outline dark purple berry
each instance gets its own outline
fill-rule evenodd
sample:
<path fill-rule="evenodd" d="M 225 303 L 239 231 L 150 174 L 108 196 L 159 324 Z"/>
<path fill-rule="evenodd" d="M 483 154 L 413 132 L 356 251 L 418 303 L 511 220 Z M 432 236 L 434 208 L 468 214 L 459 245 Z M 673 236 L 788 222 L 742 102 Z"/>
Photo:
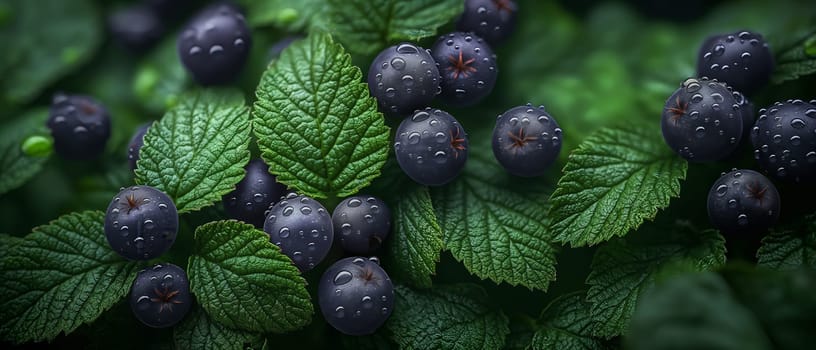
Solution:
<path fill-rule="evenodd" d="M 343 250 L 352 254 L 369 255 L 378 250 L 390 232 L 391 226 L 391 211 L 384 201 L 376 197 L 364 195 L 358 195 L 347 198 L 337 205 L 332 215 L 334 231 L 338 236 Z"/>
<path fill-rule="evenodd" d="M 318 202 L 308 197 L 291 193 L 271 207 L 264 223 L 264 231 L 269 234 L 271 242 L 280 247 L 281 251 L 292 259 L 294 264 L 303 272 L 311 270 L 325 258 L 331 248 L 334 236 L 331 217 L 323 206 Z"/>
<path fill-rule="evenodd" d="M 165 28 L 160 17 L 151 7 L 139 4 L 123 8 L 113 13 L 109 18 L 109 26 L 112 34 L 116 41 L 129 50 L 136 53 L 145 52 L 156 44 L 161 38 L 165 32 Z"/>
<path fill-rule="evenodd" d="M 691 78 L 683 82 L 680 88 L 673 93 L 666 102 L 661 121 L 662 133 L 667 144 L 678 154 L 689 161 L 702 162 L 708 162 L 723 159 L 732 153 L 738 146 L 743 134 L 743 116 L 740 103 L 736 99 L 741 96 L 734 92 L 724 84 L 704 78 L 697 79 Z"/>
<path fill-rule="evenodd" d="M 557 159 L 561 149 L 562 131 L 554 118 L 545 111 L 543 106 L 536 108 L 529 104 L 512 108 L 498 117 L 494 128 L 492 145 L 494 155 L 500 164 L 510 173 L 517 176 L 530 177 L 543 175 L 552 163 Z"/>
<path fill-rule="evenodd" d="M 142 270 L 137 275 L 132 285 L 129 300 L 133 313 L 138 320 L 149 327 L 158 328 L 165 328 L 170 327 L 180 322 L 189 311 L 193 301 L 190 291 L 190 284 L 187 275 L 183 269 L 175 265 L 167 263 Z"/>
<path fill-rule="evenodd" d="M 751 131 L 751 138 L 754 149 L 754 155 L 762 169 L 781 180 L 810 183 L 816 182 L 816 99 L 808 103 L 801 100 L 789 100 L 784 103 L 779 102 L 767 108 L 759 111 L 760 115 Z"/>
<path fill-rule="evenodd" d="M 515 2 L 511 0 L 465 0 L 464 11 L 459 19 L 457 23 L 457 30 L 465 32 L 472 32 L 484 39 L 491 45 L 497 45 L 503 42 L 506 38 L 510 36 L 515 29 L 516 24 L 517 6 Z"/>
<path fill-rule="evenodd" d="M 709 37 L 704 42 L 699 51 L 697 62 L 697 75 L 713 78 L 726 83 L 734 89 L 750 96 L 767 84 L 774 68 L 774 59 L 768 45 L 760 34 L 744 31 L 740 31 L 732 33 L 722 34 Z"/>
<path fill-rule="evenodd" d="M 427 107 L 433 99 L 439 92 L 439 71 L 433 59 L 426 49 L 410 43 L 402 43 L 387 48 L 380 52 L 370 65 L 367 80 L 371 95 L 375 97 L 382 112 L 392 116 L 404 117 L 417 109 Z"/>
<path fill-rule="evenodd" d="M 87 160 L 95 158 L 101 155 L 110 136 L 111 129 L 109 113 L 102 105 L 89 96 L 56 94 L 53 99 L 47 124 L 54 140 L 54 148 L 57 154 L 65 159 L 78 160 Z"/>
<path fill-rule="evenodd" d="M 442 185 L 451 181 L 459 174 L 464 167 L 468 153 L 468 141 L 465 131 L 455 118 L 448 113 L 438 109 L 427 108 L 415 112 L 411 117 L 403 120 L 396 131 L 394 147 L 397 162 L 406 175 L 415 181 L 423 185 L 436 186 Z"/>
<path fill-rule="evenodd" d="M 251 45 L 251 34 L 244 17 L 235 7 L 225 4 L 221 4 L 208 7 L 201 11 L 191 20 L 180 34 L 177 45 L 178 52 L 183 64 L 197 82 L 204 85 L 214 85 L 225 84 L 235 80 L 247 61 Z"/>
<path fill-rule="evenodd" d="M 431 53 L 438 66 L 441 77 L 441 98 L 447 103 L 453 106 L 467 106 L 475 104 L 491 93 L 496 81 L 498 70 L 496 64 L 496 57 L 490 47 L 479 37 L 471 33 L 455 32 L 440 37 L 431 48 Z"/>
<path fill-rule="evenodd" d="M 246 176 L 236 185 L 236 189 L 221 198 L 226 212 L 230 218 L 242 221 L 253 225 L 262 230 L 267 212 L 272 204 L 281 199 L 286 190 L 285 186 L 276 182 L 276 177 L 269 173 L 267 165 L 260 159 L 254 159 L 248 163 L 245 168 Z"/>
<path fill-rule="evenodd" d="M 150 186 L 139 185 L 123 189 L 114 197 L 107 209 L 105 220 L 104 229 L 107 240 L 113 250 L 120 255 L 131 260 L 149 260 L 160 256 L 171 248 L 176 238 L 178 227 L 178 214 L 174 202 L 164 193 Z"/>
<path fill-rule="evenodd" d="M 761 174 L 752 170 L 734 170 L 721 176 L 710 189 L 707 202 L 708 214 L 713 225 L 719 230 L 729 233 L 748 233 L 765 231 L 777 222 L 780 212 L 780 197 L 778 191 L 771 181 Z"/>
<path fill-rule="evenodd" d="M 321 311 L 326 321 L 336 329 L 342 333 L 356 336 L 374 333 L 390 316 L 394 307 L 394 290 L 390 278 L 380 266 L 376 258 L 349 257 L 337 261 L 325 271 L 320 280 L 318 288 L 318 299 Z"/>
<path fill-rule="evenodd" d="M 147 123 L 139 126 L 129 142 L 128 145 L 127 157 L 131 171 L 135 170 L 137 166 L 137 162 L 139 159 L 139 152 L 143 145 L 144 137 L 152 123 Z"/>

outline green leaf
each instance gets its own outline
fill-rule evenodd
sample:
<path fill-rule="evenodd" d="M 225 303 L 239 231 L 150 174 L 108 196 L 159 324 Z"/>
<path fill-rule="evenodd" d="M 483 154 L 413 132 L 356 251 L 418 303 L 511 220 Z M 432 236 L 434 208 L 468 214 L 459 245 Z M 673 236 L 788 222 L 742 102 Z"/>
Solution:
<path fill-rule="evenodd" d="M 611 349 L 611 347 L 602 340 L 592 336 L 592 323 L 590 317 L 590 304 L 584 301 L 584 292 L 577 292 L 563 295 L 550 303 L 542 313 L 540 320 L 543 328 L 534 334 L 531 346 L 532 349 L 556 349 L 575 350 Z"/>
<path fill-rule="evenodd" d="M 254 129 L 263 158 L 270 166 L 270 171 L 277 175 L 277 181 L 285 184 L 303 194 L 321 198 L 332 196 L 342 197 L 353 194 L 377 177 L 387 157 L 389 131 L 377 109 L 376 102 L 369 94 L 366 84 L 362 83 L 362 72 L 350 62 L 350 56 L 327 34 L 318 33 L 296 42 L 283 51 L 279 59 L 271 64 L 263 76 L 256 92 L 257 98 L 253 109 Z"/>
<path fill-rule="evenodd" d="M 6 57 L 0 60 L 0 73 L 4 74 L 0 85 L 3 97 L 14 103 L 24 103 L 36 97 L 44 88 L 73 70 L 90 58 L 101 42 L 103 33 L 99 15 L 93 2 L 88 0 L 65 1 L 59 0 L 44 0 L 35 2 L 24 0 L 9 0 L 5 2 L 10 6 L 9 23 L 0 31 Z M 48 19 L 47 25 L 43 24 L 43 19 Z"/>
<path fill-rule="evenodd" d="M 757 269 L 752 266 L 745 266 L 739 265 L 723 270 L 722 274 L 731 287 L 731 296 L 750 310 L 761 325 L 771 343 L 778 349 L 796 349 L 807 350 L 812 348 L 813 331 L 816 327 L 816 296 L 813 292 L 816 288 L 816 270 L 808 269 L 802 269 L 795 271 L 777 271 Z"/>
<path fill-rule="evenodd" d="M 493 309 L 487 294 L 481 287 L 471 284 L 456 284 L 454 285 L 438 285 L 431 289 L 418 292 L 402 286 L 395 287 L 396 300 L 395 309 L 385 326 L 392 334 L 392 338 L 401 348 L 412 349 L 500 349 L 504 344 L 506 335 L 509 334 L 508 320 L 501 310 Z"/>
<path fill-rule="evenodd" d="M 441 251 L 443 247 L 442 232 L 436 220 L 430 196 L 426 187 L 421 187 L 413 184 L 392 201 L 387 202 L 392 206 L 393 221 L 391 234 L 386 241 L 385 249 L 382 255 L 385 268 L 396 280 L 419 287 L 431 287 L 431 275 L 435 274 L 436 264 L 440 258 Z"/>
<path fill-rule="evenodd" d="M 607 240 L 615 236 L 623 236 L 630 230 L 636 228 L 646 219 L 653 219 L 659 209 L 667 207 L 671 197 L 679 196 L 680 180 L 686 177 L 687 162 L 675 154 L 666 146 L 658 129 L 652 127 L 605 128 L 588 138 L 571 154 L 557 187 L 551 198 L 552 204 L 550 229 L 555 235 L 556 240 L 575 246 L 593 245 Z"/>
<path fill-rule="evenodd" d="M 30 156 L 23 153 L 22 144 L 25 138 L 34 134 L 47 134 L 45 124 L 48 114 L 48 109 L 36 109 L 27 112 L 12 122 L 4 124 L 0 133 L 0 195 L 22 185 L 41 170 L 48 157 Z"/>
<path fill-rule="evenodd" d="M 211 319 L 202 308 L 196 306 L 179 326 L 174 329 L 174 341 L 177 349 L 227 349 L 242 350 L 248 347 L 259 348 L 262 344 L 264 340 L 261 335 L 227 328 Z"/>
<path fill-rule="evenodd" d="M 734 300 L 726 283 L 719 275 L 708 273 L 681 275 L 661 284 L 639 302 L 631 324 L 631 333 L 625 339 L 626 349 L 635 350 L 702 349 L 737 350 L 761 350 L 772 349 L 771 345 L 763 333 L 761 326 L 746 308 Z"/>
<path fill-rule="evenodd" d="M 435 35 L 438 28 L 450 22 L 463 11 L 463 2 L 458 0 L 416 0 L 412 1 L 390 0 L 329 0 L 329 14 L 331 31 L 344 43 L 350 51 L 362 54 L 369 54 L 374 53 L 393 43 L 406 40 L 414 41 Z"/>
<path fill-rule="evenodd" d="M 269 236 L 250 225 L 235 221 L 216 221 L 196 228 L 194 252 L 189 261 L 189 272 L 191 287 L 199 302 L 211 318 L 227 327 L 256 332 L 273 332 L 280 333 L 298 329 L 309 323 L 313 310 L 309 295 L 305 288 L 305 281 L 287 256 L 281 253 L 278 247 L 269 242 Z"/>
<path fill-rule="evenodd" d="M 804 267 L 816 268 L 816 213 L 805 218 L 805 222 L 800 229 L 794 230 L 788 230 L 772 231 L 762 239 L 760 247 L 757 252 L 758 264 L 767 267 L 778 270 L 795 270 Z"/>
<path fill-rule="evenodd" d="M 807 35 L 787 48 L 777 56 L 776 60 L 777 64 L 772 77 L 773 82 L 778 84 L 789 80 L 793 80 L 806 75 L 812 74 L 816 72 L 816 30 L 811 30 Z"/>
<path fill-rule="evenodd" d="M 18 343 L 51 340 L 61 333 L 70 333 L 83 324 L 93 321 L 128 293 L 139 263 L 126 261 L 110 249 L 103 232 L 104 212 L 91 211 L 65 215 L 47 225 L 35 228 L 33 232 L 15 245 L 0 258 L 0 278 L 3 282 L 0 292 L 3 296 L 0 306 L 0 335 L 4 341 Z"/>
<path fill-rule="evenodd" d="M 327 7 L 326 0 L 267 0 L 263 1 L 243 0 L 238 1 L 245 7 L 248 18 L 247 19 L 251 26 L 258 27 L 270 25 L 285 29 L 290 32 L 295 32 L 304 31 L 316 27 L 320 27 L 325 20 Z"/>
<path fill-rule="evenodd" d="M 591 266 L 591 270 L 586 282 L 590 287 L 587 293 L 587 301 L 591 303 L 590 315 L 594 325 L 593 335 L 607 338 L 625 333 L 638 300 L 643 294 L 654 286 L 656 277 L 665 270 L 675 268 L 678 264 L 693 270 L 707 270 L 725 264 L 725 251 L 724 238 L 717 232 L 713 230 L 698 232 L 677 224 L 665 228 L 653 224 L 644 227 L 636 233 L 625 238 L 612 241 L 600 247 L 595 254 Z"/>
<path fill-rule="evenodd" d="M 142 105 L 153 111 L 162 112 L 175 105 L 190 81 L 189 77 L 178 57 L 177 36 L 169 36 L 144 59 L 135 72 L 132 87 L 134 94 Z"/>
<path fill-rule="evenodd" d="M 172 198 L 180 213 L 197 210 L 221 200 L 221 196 L 233 190 L 235 185 L 246 175 L 243 168 L 249 160 L 250 127 L 247 110 L 240 95 L 230 90 L 222 91 L 204 90 L 183 96 L 178 105 L 170 110 L 161 120 L 151 126 L 144 138 L 144 145 L 141 149 L 136 171 L 137 183 L 153 186 L 165 192 Z"/>
<path fill-rule="evenodd" d="M 432 189 L 433 205 L 442 228 L 445 246 L 457 260 L 462 261 L 468 270 L 481 278 L 488 278 L 497 283 L 506 282 L 512 285 L 522 285 L 532 289 L 546 290 L 550 281 L 554 280 L 556 273 L 555 248 L 551 243 L 551 237 L 547 228 L 548 221 L 546 215 L 548 208 L 547 198 L 552 191 L 547 182 L 540 179 L 524 179 L 511 176 L 493 160 L 488 138 L 484 138 L 486 147 L 471 146 L 470 155 L 464 171 L 452 184 Z"/>

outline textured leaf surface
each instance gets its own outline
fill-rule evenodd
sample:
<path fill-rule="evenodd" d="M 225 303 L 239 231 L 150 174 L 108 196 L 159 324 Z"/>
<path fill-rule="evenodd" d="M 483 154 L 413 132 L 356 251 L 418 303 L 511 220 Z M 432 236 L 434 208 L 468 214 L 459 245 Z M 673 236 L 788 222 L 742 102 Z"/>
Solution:
<path fill-rule="evenodd" d="M 91 322 L 112 306 L 128 293 L 138 267 L 136 262 L 128 262 L 112 251 L 104 235 L 104 213 L 97 211 L 68 214 L 46 225 L 38 227 L 24 239 L 20 240 L 0 258 L 0 278 L 2 282 L 0 292 L 3 296 L 0 306 L 0 334 L 3 340 L 17 343 L 50 340 L 63 332 L 70 333 L 82 324 Z"/>
<path fill-rule="evenodd" d="M 313 310 L 309 295 L 305 288 L 305 281 L 290 259 L 269 241 L 268 235 L 250 225 L 235 221 L 217 221 L 196 228 L 194 254 L 190 257 L 189 270 L 191 288 L 200 303 L 210 317 L 227 327 L 258 332 L 286 332 L 300 328 L 310 322 Z"/>
<path fill-rule="evenodd" d="M 445 246 L 457 260 L 462 261 L 470 272 L 482 278 L 488 278 L 497 283 L 506 282 L 512 285 L 522 285 L 532 289 L 546 290 L 549 282 L 555 279 L 555 251 L 547 226 L 548 197 L 551 192 L 547 182 L 540 179 L 524 179 L 511 176 L 493 160 L 489 145 L 480 149 L 472 148 L 465 170 L 453 183 L 432 190 L 433 205 L 442 228 Z"/>
<path fill-rule="evenodd" d="M 458 0 L 416 0 L 412 1 L 392 0 L 329 0 L 329 13 L 331 29 L 350 51 L 362 54 L 371 54 L 383 49 L 387 46 L 401 40 L 417 41 L 419 39 L 435 35 L 438 28 L 450 22 L 463 11 L 463 2 Z"/>
<path fill-rule="evenodd" d="M 412 184 L 409 190 L 403 192 L 393 201 L 388 202 L 392 207 L 392 231 L 386 242 L 385 250 L 382 255 L 384 267 L 392 277 L 403 282 L 419 287 L 431 287 L 431 275 L 435 274 L 436 264 L 439 260 L 443 246 L 442 233 L 436 218 L 427 188 Z"/>
<path fill-rule="evenodd" d="M 690 229 L 669 228 L 665 229 L 653 224 L 624 239 L 618 239 L 600 247 L 595 254 L 591 266 L 591 271 L 586 282 L 590 287 L 587 293 L 587 301 L 591 303 L 590 315 L 594 325 L 593 335 L 609 338 L 625 333 L 638 300 L 643 294 L 654 286 L 656 276 L 665 269 L 681 265 L 690 269 L 703 271 L 725 264 L 725 250 L 724 239 L 718 232 L 711 230 L 696 232 Z"/>
<path fill-rule="evenodd" d="M 593 245 L 617 236 L 623 236 L 630 230 L 636 228 L 646 219 L 653 219 L 659 209 L 667 207 L 671 197 L 679 196 L 680 180 L 686 177 L 687 162 L 672 152 L 665 144 L 659 131 L 653 128 L 631 127 L 602 129 L 585 140 L 569 157 L 563 176 L 551 198 L 550 229 L 555 235 L 556 240 L 575 246 Z"/>
<path fill-rule="evenodd" d="M 578 292 L 564 295 L 555 300 L 543 311 L 540 320 L 543 328 L 534 334 L 531 349 L 596 350 L 612 348 L 602 340 L 592 337 L 592 324 L 589 313 L 590 304 L 584 301 L 584 292 Z"/>
<path fill-rule="evenodd" d="M 424 291 L 415 291 L 403 286 L 397 286 L 395 290 L 396 300 L 394 312 L 386 324 L 387 328 L 391 331 L 393 339 L 401 348 L 412 349 L 459 349 L 463 350 L 480 349 L 498 349 L 502 347 L 509 332 L 507 317 L 499 310 L 492 309 L 487 294 L 481 287 L 471 284 L 458 284 L 456 285 L 440 285 Z"/>
<path fill-rule="evenodd" d="M 23 153 L 21 146 L 25 138 L 34 134 L 47 135 L 47 129 L 44 124 L 48 116 L 48 109 L 36 109 L 23 114 L 18 119 L 4 125 L 0 131 L 0 195 L 22 185 L 41 170 L 48 157 L 32 157 Z"/>
<path fill-rule="evenodd" d="M 65 1 L 59 0 L 43 0 L 34 2 L 26 0 L 8 0 L 3 3 L 10 7 L 4 10 L 8 11 L 0 27 L 0 37 L 4 50 L 3 58 L 0 58 L 0 72 L 3 76 L 0 86 L 4 98 L 16 103 L 26 102 L 34 98 L 47 86 L 71 71 L 90 58 L 101 41 L 103 32 L 94 3 L 88 0 Z M 43 22 L 43 18 L 48 20 L 47 26 Z"/>
<path fill-rule="evenodd" d="M 256 93 L 258 99 L 253 108 L 254 129 L 263 158 L 270 166 L 270 171 L 278 176 L 276 180 L 306 195 L 322 198 L 332 196 L 343 197 L 354 193 L 377 177 L 387 157 L 389 132 L 373 98 L 369 96 L 367 85 L 361 82 L 362 76 L 360 69 L 353 65 L 348 54 L 326 34 L 314 34 L 289 46 L 263 75 Z"/>
<path fill-rule="evenodd" d="M 226 349 L 242 350 L 250 346 L 256 346 L 263 343 L 263 337 L 257 334 L 227 328 L 211 319 L 202 308 L 196 306 L 180 325 L 174 329 L 174 341 L 178 349 L 200 349 L 204 350 L 211 349 L 215 350 Z"/>
<path fill-rule="evenodd" d="M 806 221 L 799 229 L 793 230 L 788 230 L 772 231 L 762 239 L 761 245 L 757 252 L 758 264 L 760 265 L 779 270 L 796 270 L 805 267 L 816 268 L 816 213 L 807 217 Z"/>
<path fill-rule="evenodd" d="M 198 210 L 220 200 L 222 195 L 232 191 L 245 174 L 243 168 L 249 160 L 250 127 L 247 110 L 239 93 L 231 91 L 204 90 L 183 96 L 179 104 L 170 110 L 163 118 L 147 130 L 137 166 L 137 182 L 155 187 L 167 193 L 174 201 L 180 213 Z"/>

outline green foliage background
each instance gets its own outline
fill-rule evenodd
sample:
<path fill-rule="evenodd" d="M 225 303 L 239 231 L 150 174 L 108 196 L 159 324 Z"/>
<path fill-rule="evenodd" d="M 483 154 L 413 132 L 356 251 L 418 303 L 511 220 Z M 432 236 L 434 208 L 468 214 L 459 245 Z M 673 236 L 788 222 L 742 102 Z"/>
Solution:
<path fill-rule="evenodd" d="M 52 340 L 58 346 L 141 348 L 197 347 L 203 337 L 267 348 L 376 348 L 399 345 L 406 348 L 450 347 L 457 342 L 446 337 L 459 333 L 482 342 L 459 344 L 464 348 L 617 348 L 656 349 L 676 339 L 645 336 L 654 322 L 676 327 L 692 337 L 706 330 L 683 328 L 683 316 L 658 312 L 668 307 L 706 302 L 727 320 L 704 320 L 724 338 L 735 340 L 722 348 L 799 348 L 796 335 L 814 329 L 813 298 L 802 292 L 814 283 L 812 273 L 757 272 L 749 265 L 757 263 L 778 271 L 816 267 L 816 220 L 815 187 L 778 184 L 784 203 L 778 231 L 766 237 L 723 237 L 710 229 L 704 205 L 709 186 L 721 173 L 735 167 L 756 168 L 747 145 L 735 158 L 715 164 L 680 164 L 681 160 L 656 157 L 674 165 L 671 176 L 656 179 L 664 186 L 634 218 L 589 238 L 574 226 L 577 219 L 557 206 L 569 200 L 570 189 L 557 183 L 564 174 L 578 178 L 581 172 L 570 173 L 568 158 L 573 151 L 587 159 L 605 156 L 592 153 L 594 144 L 660 130 L 657 123 L 666 98 L 693 72 L 698 45 L 709 34 L 748 29 L 765 34 L 779 61 L 774 83 L 753 98 L 757 109 L 788 98 L 816 99 L 816 6 L 809 1 L 693 1 L 669 4 L 655 11 L 642 2 L 567 2 L 519 0 L 518 29 L 508 42 L 498 48 L 499 80 L 491 96 L 475 107 L 449 110 L 463 125 L 471 138 L 471 160 L 462 178 L 444 188 L 424 189 L 403 178 L 392 159 L 386 160 L 381 175 L 366 191 L 382 195 L 396 211 L 395 225 L 401 227 L 382 252 L 383 264 L 397 284 L 404 308 L 376 335 L 360 338 L 340 337 L 316 313 L 306 328 L 283 334 L 241 333 L 213 321 L 212 303 L 196 309 L 178 331 L 148 329 L 134 320 L 126 303 L 117 303 L 89 325 L 90 314 L 68 322 L 77 331 Z M 127 54 L 106 35 L 105 16 L 125 1 L 0 0 L 0 39 L 6 51 L 0 59 L 0 209 L 1 256 L 8 256 L 23 236 L 67 213 L 104 209 L 117 190 L 136 181 L 126 166 L 126 143 L 138 125 L 157 120 L 196 89 L 176 59 L 175 38 L 182 21 L 150 52 L 142 56 Z M 458 1 L 406 1 L 395 7 L 392 1 L 278 0 L 243 0 L 254 41 L 250 60 L 236 86 L 248 106 L 264 105 L 256 91 L 271 59 L 270 46 L 289 35 L 328 30 L 365 75 L 373 55 L 388 44 L 415 39 L 428 48 L 438 33 L 450 31 Z M 18 146 L 26 136 L 48 134 L 40 125 L 52 94 L 59 91 L 92 95 L 109 107 L 114 132 L 102 158 L 84 163 L 26 156 Z M 544 104 L 565 131 L 560 162 L 542 179 L 518 181 L 495 168 L 487 141 L 496 115 L 513 106 L 526 103 Z M 197 254 L 196 227 L 225 217 L 219 206 L 206 205 L 219 198 L 195 198 L 183 217 L 176 247 L 163 259 L 187 267 L 187 256 Z M 331 211 L 339 194 L 351 193 L 371 180 L 365 177 L 352 189 L 327 186 L 313 190 Z M 313 301 L 323 264 L 304 276 Z M 8 266 L 30 264 L 14 256 L 3 261 L 3 279 L 11 276 Z M 268 312 L 265 329 L 281 329 L 274 319 L 275 309 Z M 270 146 L 252 141 L 250 148 L 253 158 Z M 642 309 L 634 310 L 640 296 L 655 293 Z M 144 184 L 159 179 L 147 171 L 138 175 Z M 551 203 L 547 198 L 558 188 L 567 193 Z M 610 151 L 618 154 L 641 150 L 633 145 Z M 98 297 L 110 305 L 117 299 L 110 295 Z M 644 148 L 663 146 L 658 137 Z M 365 10 L 388 8 L 374 17 Z M 587 228 L 610 223 L 586 221 Z M 399 121 L 385 118 L 385 124 L 393 128 Z M 718 268 L 719 273 L 690 274 Z M 237 160 L 226 165 L 235 174 Z M 490 236 L 474 237 L 474 232 L 489 232 Z M 38 341 L 57 335 L 38 334 Z M 350 86 L 349 95 L 364 91 Z M 335 250 L 327 261 L 341 256 Z"/>

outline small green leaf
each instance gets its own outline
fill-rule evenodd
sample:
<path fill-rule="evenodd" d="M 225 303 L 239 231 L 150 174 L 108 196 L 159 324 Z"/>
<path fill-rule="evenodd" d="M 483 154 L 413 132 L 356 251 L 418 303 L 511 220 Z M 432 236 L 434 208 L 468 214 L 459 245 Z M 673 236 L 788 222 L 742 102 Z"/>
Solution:
<path fill-rule="evenodd" d="M 144 138 L 144 145 L 141 149 L 136 171 L 137 183 L 153 186 L 165 192 L 172 198 L 180 213 L 198 210 L 220 200 L 221 196 L 231 191 L 244 175 L 244 167 L 249 160 L 250 127 L 248 117 L 249 113 L 240 95 L 230 90 L 222 91 L 204 90 L 187 95 L 159 121 L 151 126 Z"/>
<path fill-rule="evenodd" d="M 362 54 L 369 54 L 374 53 L 397 41 L 408 40 L 414 41 L 435 35 L 438 28 L 450 22 L 463 11 L 463 2 L 459 0 L 416 0 L 412 1 L 390 0 L 329 0 L 329 16 L 331 29 L 350 51 Z"/>
<path fill-rule="evenodd" d="M 271 25 L 276 27 L 285 29 L 290 32 L 301 32 L 316 27 L 320 27 L 325 20 L 327 7 L 326 0 L 267 0 L 263 1 L 245 0 L 238 1 L 246 8 L 247 18 L 250 25 L 254 27 L 261 27 Z"/>
<path fill-rule="evenodd" d="M 174 341 L 177 349 L 200 349 L 204 350 L 211 349 L 226 349 L 243 350 L 249 347 L 256 348 L 260 348 L 264 340 L 261 335 L 248 332 L 230 329 L 216 322 L 209 317 L 203 309 L 196 307 L 190 313 L 181 324 L 174 329 Z"/>
<path fill-rule="evenodd" d="M 593 335 L 606 338 L 624 334 L 639 298 L 655 285 L 655 277 L 665 270 L 681 265 L 690 269 L 703 271 L 725 264 L 725 251 L 724 238 L 714 230 L 697 231 L 676 225 L 664 228 L 652 223 L 624 239 L 618 239 L 601 246 L 596 252 L 591 265 L 591 271 L 586 282 L 590 287 L 587 293 L 587 301 L 591 303 L 590 315 L 594 325 Z"/>
<path fill-rule="evenodd" d="M 508 320 L 501 310 L 493 309 L 487 294 L 481 287 L 471 284 L 457 284 L 453 285 L 439 285 L 425 291 L 415 291 L 403 286 L 395 287 L 396 301 L 394 312 L 385 325 L 392 334 L 392 338 L 401 348 L 412 349 L 499 349 L 504 345 L 506 335 L 509 334 Z"/>
<path fill-rule="evenodd" d="M 605 128 L 586 139 L 569 157 L 563 176 L 551 198 L 552 204 L 550 229 L 555 235 L 556 240 L 575 246 L 593 245 L 607 240 L 615 236 L 623 236 L 632 229 L 636 228 L 646 219 L 653 219 L 659 209 L 667 207 L 671 198 L 680 195 L 680 180 L 686 177 L 687 162 L 675 154 L 666 146 L 658 129 L 652 127 Z"/>
<path fill-rule="evenodd" d="M 804 35 L 791 42 L 777 52 L 776 63 L 772 79 L 774 83 L 778 84 L 790 80 L 794 80 L 802 76 L 816 73 L 816 31 L 811 27 L 807 32 L 799 33 Z"/>
<path fill-rule="evenodd" d="M 391 276 L 400 281 L 419 287 L 431 287 L 431 275 L 435 274 L 436 264 L 439 260 L 443 246 L 442 233 L 435 216 L 430 196 L 426 187 L 422 187 L 412 184 L 408 190 L 401 191 L 400 195 L 393 200 L 388 202 L 392 207 L 393 218 L 392 231 L 386 242 L 382 256 L 384 265 Z"/>
<path fill-rule="evenodd" d="M 194 253 L 190 258 L 188 272 L 190 276 L 191 288 L 200 303 L 210 317 L 227 327 L 256 332 L 273 332 L 280 333 L 299 329 L 310 322 L 313 310 L 309 295 L 305 288 L 305 281 L 287 256 L 281 253 L 278 247 L 269 242 L 269 236 L 250 225 L 235 221 L 216 221 L 196 228 Z"/>
<path fill-rule="evenodd" d="M 8 26 L 1 31 L 6 33 L 1 35 L 5 56 L 0 64 L 0 70 L 3 74 L 0 91 L 4 97 L 14 103 L 24 103 L 36 97 L 44 88 L 73 70 L 80 64 L 90 58 L 100 43 L 104 34 L 95 5 L 92 1 L 86 0 L 67 1 L 57 0 L 44 0 L 35 2 L 24 0 L 8 0 L 10 15 Z M 43 25 L 43 19 L 48 19 L 48 25 Z"/>
<path fill-rule="evenodd" d="M 432 189 L 433 205 L 442 228 L 445 246 L 457 260 L 462 261 L 468 270 L 481 278 L 488 278 L 497 283 L 506 282 L 512 285 L 522 285 L 532 289 L 546 290 L 549 282 L 555 279 L 555 248 L 551 242 L 546 214 L 548 207 L 546 199 L 551 192 L 547 182 L 540 179 L 525 179 L 509 176 L 506 171 L 495 162 L 489 147 L 489 138 L 484 138 L 486 147 L 471 146 L 470 156 L 463 172 L 452 184 Z"/>
<path fill-rule="evenodd" d="M 574 350 L 613 349 L 608 344 L 592 335 L 592 324 L 589 312 L 591 305 L 584 300 L 584 292 L 577 292 L 563 295 L 550 303 L 542 313 L 540 320 L 543 328 L 534 334 L 531 346 L 532 349 L 557 349 Z"/>
<path fill-rule="evenodd" d="M 270 171 L 278 176 L 276 180 L 303 194 L 320 198 L 334 196 L 341 197 L 353 194 L 377 177 L 387 157 L 389 129 L 384 125 L 383 116 L 377 110 L 376 102 L 369 94 L 367 85 L 363 83 L 361 70 L 353 65 L 348 54 L 326 34 L 318 33 L 296 42 L 283 51 L 279 59 L 271 64 L 263 76 L 256 92 L 258 98 L 253 108 L 254 129 L 263 158 L 270 166 Z"/>
<path fill-rule="evenodd" d="M 4 341 L 18 343 L 51 340 L 61 333 L 70 333 L 82 324 L 91 322 L 112 306 L 128 293 L 139 263 L 126 261 L 110 249 L 103 232 L 104 212 L 90 211 L 65 215 L 47 225 L 38 227 L 24 239 L 19 240 L 0 259 L 0 276 L 2 280 L 0 308 L 0 335 Z"/>
<path fill-rule="evenodd" d="M 806 267 L 816 268 L 816 213 L 805 218 L 805 222 L 800 229 L 794 230 L 788 230 L 772 231 L 762 239 L 760 247 L 757 252 L 758 264 L 767 267 L 778 270 L 794 270 Z"/>
<path fill-rule="evenodd" d="M 734 300 L 726 282 L 717 273 L 703 273 L 682 275 L 668 280 L 660 284 L 639 302 L 631 324 L 631 333 L 625 339 L 626 349 L 637 350 L 704 349 L 737 350 L 768 350 L 773 349 L 764 333 L 761 324 L 752 316 L 750 311 Z"/>
<path fill-rule="evenodd" d="M 189 77 L 178 57 L 176 36 L 169 36 L 142 61 L 134 75 L 132 89 L 141 104 L 152 111 L 163 112 L 175 105 L 190 81 Z"/>
<path fill-rule="evenodd" d="M 23 150 L 23 142 L 28 136 L 47 133 L 45 123 L 48 116 L 48 109 L 36 109 L 27 112 L 14 121 L 4 124 L 0 133 L 0 195 L 22 185 L 40 171 L 44 163 L 48 160 L 48 156 L 44 157 L 26 154 Z"/>

